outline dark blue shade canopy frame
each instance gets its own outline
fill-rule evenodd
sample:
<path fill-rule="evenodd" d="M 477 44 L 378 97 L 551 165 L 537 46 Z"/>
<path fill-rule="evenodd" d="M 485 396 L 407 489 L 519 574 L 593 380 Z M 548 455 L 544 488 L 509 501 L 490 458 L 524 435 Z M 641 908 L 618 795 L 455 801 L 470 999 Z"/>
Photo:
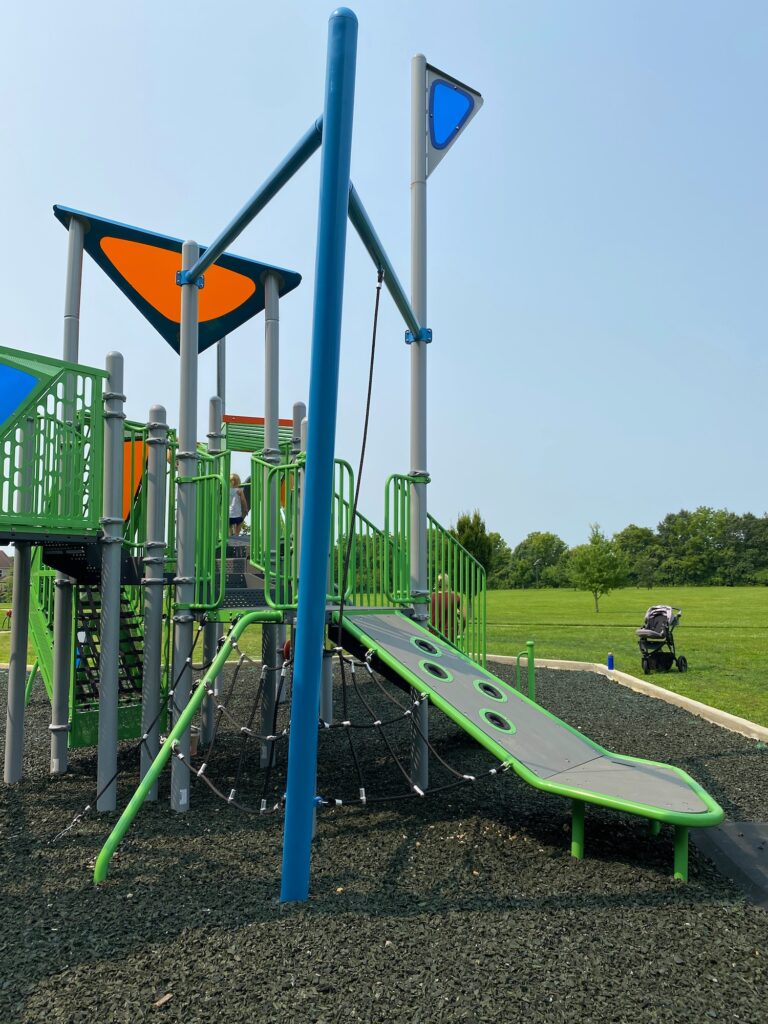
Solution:
<path fill-rule="evenodd" d="M 429 95 L 429 124 L 430 140 L 433 147 L 439 150 L 447 148 L 454 140 L 472 113 L 475 106 L 475 99 L 470 93 L 447 81 L 437 80 L 432 83 Z"/>
<path fill-rule="evenodd" d="M 153 306 L 128 282 L 107 257 L 100 245 L 102 238 L 109 237 L 147 244 L 176 253 L 181 253 L 182 240 L 130 226 L 59 205 L 54 205 L 53 210 L 57 219 L 68 229 L 73 216 L 85 224 L 84 248 L 105 273 L 178 354 L 180 350 L 180 324 L 167 318 Z M 296 288 L 301 281 L 301 275 L 295 272 L 225 253 L 216 262 L 217 266 L 233 271 L 252 280 L 256 286 L 255 292 L 242 304 L 227 314 L 199 324 L 198 351 L 203 352 L 263 310 L 265 305 L 264 277 L 268 273 L 275 274 L 279 280 L 279 293 L 281 297 Z M 201 255 L 206 247 L 201 247 Z"/>

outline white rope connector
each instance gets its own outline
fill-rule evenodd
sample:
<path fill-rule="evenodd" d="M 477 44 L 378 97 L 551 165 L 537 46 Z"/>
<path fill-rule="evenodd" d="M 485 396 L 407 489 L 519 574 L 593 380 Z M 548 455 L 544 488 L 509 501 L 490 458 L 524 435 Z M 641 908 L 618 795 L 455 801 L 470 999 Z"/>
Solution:
<path fill-rule="evenodd" d="M 476 777 L 472 775 L 465 774 L 461 777 L 466 781 L 474 782 L 476 781 Z"/>
<path fill-rule="evenodd" d="M 366 795 L 365 788 L 361 787 L 359 790 L 359 795 L 361 803 L 364 805 L 366 804 Z"/>
<path fill-rule="evenodd" d="M 230 804 L 234 802 L 236 798 L 236 790 L 233 788 L 230 793 L 227 802 Z"/>
<path fill-rule="evenodd" d="M 339 723 L 344 727 L 351 727 L 352 724 L 350 720 L 346 720 Z"/>
<path fill-rule="evenodd" d="M 424 791 L 419 787 L 415 784 L 413 784 L 412 788 L 415 793 L 421 797 L 424 797 L 425 795 Z"/>
<path fill-rule="evenodd" d="M 204 773 L 207 767 L 207 763 L 203 763 L 197 772 L 197 777 L 201 777 Z"/>
<path fill-rule="evenodd" d="M 266 813 L 267 809 L 267 800 L 264 798 L 262 798 L 260 806 L 260 813 L 262 814 Z"/>

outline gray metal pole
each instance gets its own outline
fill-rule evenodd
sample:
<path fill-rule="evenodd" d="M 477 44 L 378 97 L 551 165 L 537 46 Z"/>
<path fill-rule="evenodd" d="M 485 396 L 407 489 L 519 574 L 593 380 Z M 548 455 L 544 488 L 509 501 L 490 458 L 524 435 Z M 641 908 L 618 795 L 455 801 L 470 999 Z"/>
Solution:
<path fill-rule="evenodd" d="M 302 402 L 295 402 L 293 406 L 293 416 L 292 437 L 291 452 L 294 460 L 302 450 L 302 442 L 301 435 L 302 423 L 306 416 L 306 405 Z"/>
<path fill-rule="evenodd" d="M 163 606 L 164 584 L 167 462 L 168 434 L 166 411 L 163 406 L 155 405 L 149 410 L 147 473 L 147 533 L 144 549 L 144 630 L 142 695 L 142 735 L 144 739 L 140 755 L 141 761 L 140 774 L 143 779 L 159 751 L 161 675 L 163 640 Z M 157 799 L 157 785 L 155 782 L 146 798 L 153 801 Z"/>
<path fill-rule="evenodd" d="M 4 770 L 4 782 L 10 785 L 19 782 L 23 773 L 24 727 L 26 671 L 28 641 L 31 576 L 31 544 L 19 542 L 15 546 L 12 599 L 12 610 L 8 682 L 8 689 Z M 34 416 L 27 416 L 24 422 L 24 436 L 21 472 L 24 485 L 19 494 L 19 512 L 31 511 L 31 469 L 34 456 L 36 420 Z"/>
<path fill-rule="evenodd" d="M 177 568 L 175 598 L 178 608 L 174 616 L 173 672 L 174 690 L 172 718 L 175 722 L 189 700 L 192 681 L 191 659 L 194 617 L 185 605 L 191 605 L 194 596 L 196 505 L 195 485 L 190 482 L 197 472 L 196 436 L 197 432 L 198 301 L 197 283 L 181 285 L 180 372 L 180 394 L 177 463 Z M 188 729 L 179 741 L 179 751 L 185 760 L 173 757 L 171 773 L 171 808 L 179 813 L 189 809 L 189 768 L 190 735 Z M 193 240 L 182 245 L 182 270 L 188 270 L 198 258 L 200 248 Z"/>
<path fill-rule="evenodd" d="M 223 400 L 220 392 L 219 396 L 211 398 L 209 402 L 209 428 L 207 438 L 209 453 L 221 452 L 223 445 L 222 423 L 223 411 Z M 216 622 L 209 622 L 204 626 L 203 641 L 203 660 L 206 665 L 210 664 L 215 657 L 220 639 L 223 632 L 223 624 Z M 200 739 L 203 746 L 207 746 L 212 742 L 216 713 L 216 701 L 206 696 L 201 709 L 201 724 Z M 216 678 L 213 685 L 214 694 L 218 697 L 221 691 L 221 672 Z M 219 557 L 227 561 L 226 541 Z M 219 345 L 223 344 L 223 338 Z"/>
<path fill-rule="evenodd" d="M 67 742 L 72 663 L 73 581 L 68 575 L 58 572 L 55 579 L 52 699 L 50 734 L 50 772 L 61 775 L 67 771 Z M 84 236 L 84 223 L 73 217 L 69 224 L 63 331 L 63 360 L 75 363 L 79 358 L 79 338 Z M 71 381 L 67 381 L 65 393 L 64 420 L 70 424 L 74 418 L 74 396 Z"/>
<path fill-rule="evenodd" d="M 276 466 L 280 462 L 279 434 L 279 280 L 274 274 L 269 273 L 264 278 L 265 296 L 265 415 L 263 459 Z M 278 626 L 264 623 L 262 627 L 262 662 L 265 669 L 261 717 L 261 735 L 272 735 L 277 694 L 282 666 L 282 652 L 278 650 Z M 276 518 L 279 514 L 279 491 L 273 488 L 271 492 L 264 491 L 269 511 L 270 534 L 268 539 L 271 563 L 275 567 L 279 556 L 277 547 Z M 270 762 L 272 743 L 261 742 L 260 761 L 262 768 Z M 284 595 L 277 594 L 278 600 Z"/>
<path fill-rule="evenodd" d="M 411 73 L 411 303 L 420 325 L 427 325 L 427 205 L 426 182 L 427 123 L 426 110 L 426 58 L 420 54 L 412 58 Z M 417 478 L 426 477 L 427 470 L 427 342 L 415 340 L 411 345 L 411 416 L 410 449 L 411 473 Z M 415 601 L 415 619 L 423 623 L 428 619 L 427 538 L 427 490 L 425 482 L 414 482 L 411 487 L 410 535 L 411 539 L 411 591 Z M 415 713 L 412 738 L 411 769 L 414 783 L 426 792 L 428 785 L 428 701 L 422 701 Z"/>
<path fill-rule="evenodd" d="M 112 351 L 107 355 L 106 366 L 109 375 L 104 396 L 104 414 L 105 422 L 102 539 L 101 617 L 100 630 L 98 751 L 97 762 L 97 811 L 115 810 L 117 791 L 116 777 L 117 769 L 121 569 L 121 553 L 123 525 L 122 509 L 124 412 L 123 375 L 123 356 Z"/>
<path fill-rule="evenodd" d="M 222 337 L 217 344 L 217 396 L 221 402 L 221 414 L 223 415 L 226 409 L 226 337 Z"/>

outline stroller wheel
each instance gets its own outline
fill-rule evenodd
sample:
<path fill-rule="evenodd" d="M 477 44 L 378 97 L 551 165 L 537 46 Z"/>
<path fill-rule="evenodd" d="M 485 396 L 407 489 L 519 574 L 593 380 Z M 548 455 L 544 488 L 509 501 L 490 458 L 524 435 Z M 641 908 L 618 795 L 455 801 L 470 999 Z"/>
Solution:
<path fill-rule="evenodd" d="M 679 656 L 677 659 L 677 665 L 678 671 L 682 673 L 687 671 L 688 666 L 687 659 L 683 656 Z"/>
<path fill-rule="evenodd" d="M 650 674 L 651 670 L 651 666 L 649 658 L 644 656 L 641 663 L 642 665 L 642 669 L 644 674 Z"/>

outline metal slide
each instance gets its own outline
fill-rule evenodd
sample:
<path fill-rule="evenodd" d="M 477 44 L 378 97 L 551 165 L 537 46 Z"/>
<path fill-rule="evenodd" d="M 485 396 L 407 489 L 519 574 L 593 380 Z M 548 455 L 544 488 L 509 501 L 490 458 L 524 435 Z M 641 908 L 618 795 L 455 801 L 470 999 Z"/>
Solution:
<path fill-rule="evenodd" d="M 675 875 L 685 879 L 687 863 L 687 828 L 715 826 L 724 819 L 724 811 L 694 779 L 677 767 L 609 752 L 420 626 L 399 610 L 344 610 L 343 629 L 386 667 L 419 692 L 429 695 L 429 701 L 533 787 L 574 800 L 574 827 L 583 827 L 583 803 L 593 803 L 676 826 Z"/>

